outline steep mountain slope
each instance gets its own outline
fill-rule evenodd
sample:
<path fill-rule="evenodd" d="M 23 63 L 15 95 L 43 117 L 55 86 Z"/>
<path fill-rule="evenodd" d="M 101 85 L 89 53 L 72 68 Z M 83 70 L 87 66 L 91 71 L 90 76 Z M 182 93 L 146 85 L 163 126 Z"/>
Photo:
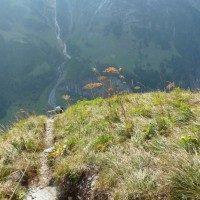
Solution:
<path fill-rule="evenodd" d="M 48 151 L 48 166 L 52 171 L 49 185 L 57 188 L 59 199 L 125 200 L 146 199 L 199 199 L 200 193 L 200 159 L 199 155 L 200 149 L 200 92 L 194 93 L 177 88 L 170 93 L 155 92 L 143 94 L 128 94 L 104 99 L 100 98 L 90 101 L 81 101 L 67 109 L 65 113 L 54 116 L 54 123 L 52 120 L 54 144 Z M 49 126 L 44 117 L 34 117 L 19 122 L 10 130 L 0 137 L 0 199 L 9 199 L 21 176 L 25 173 L 21 182 L 14 195 L 14 199 L 24 199 L 32 182 L 41 179 L 45 174 L 41 174 L 43 153 L 48 138 L 43 136 L 49 131 Z M 39 189 L 43 185 L 38 185 Z"/>
<path fill-rule="evenodd" d="M 74 1 L 60 1 L 59 4 L 66 8 L 65 15 L 60 16 L 60 21 L 63 26 L 65 18 L 66 23 L 63 29 L 63 36 L 71 43 L 76 45 L 78 51 L 77 56 L 90 59 L 92 63 L 107 63 L 124 67 L 134 74 L 136 79 L 152 87 L 158 86 L 160 82 L 175 80 L 184 82 L 182 85 L 193 86 L 193 82 L 199 77 L 199 46 L 200 40 L 199 36 L 200 26 L 198 22 L 200 17 L 199 4 L 197 1 L 184 0 L 184 1 L 177 0 L 163 1 L 153 0 L 131 1 L 106 0 L 96 1 L 83 1 L 78 0 Z M 144 79 L 156 79 L 155 83 Z"/>
<path fill-rule="evenodd" d="M 199 84 L 200 24 L 200 5 L 198 0 L 131 0 L 73 0 L 30 0 L 24 1 L 2 0 L 0 10 L 0 58 L 1 62 L 0 69 L 0 118 L 8 119 L 11 114 L 20 108 L 33 109 L 40 112 L 47 107 L 48 101 L 52 108 L 60 100 L 62 95 L 67 93 L 78 98 L 88 93 L 82 90 L 83 85 L 93 80 L 90 69 L 95 66 L 100 69 L 110 65 L 124 68 L 127 72 L 127 84 L 139 82 L 143 90 L 161 88 L 165 87 L 167 81 L 175 81 L 180 85 L 184 87 L 198 88 Z"/>
<path fill-rule="evenodd" d="M 46 20 L 43 15 L 43 10 L 41 7 L 41 1 L 9 1 L 1 1 L 0 14 L 0 58 L 1 62 L 0 73 L 0 97 L 1 101 L 0 106 L 0 117 L 3 117 L 7 113 L 8 117 L 10 114 L 7 110 L 10 105 L 11 105 L 17 109 L 24 108 L 35 107 L 34 111 L 38 108 L 45 107 L 45 103 L 47 102 L 47 96 L 41 97 L 45 90 L 54 84 L 56 77 L 56 71 L 62 57 L 57 48 L 57 42 L 54 31 L 47 25 Z"/>

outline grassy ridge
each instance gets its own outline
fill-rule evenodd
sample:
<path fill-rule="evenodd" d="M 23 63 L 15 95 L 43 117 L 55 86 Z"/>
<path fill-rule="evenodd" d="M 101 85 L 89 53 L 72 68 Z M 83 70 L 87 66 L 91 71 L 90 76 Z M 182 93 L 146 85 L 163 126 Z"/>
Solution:
<path fill-rule="evenodd" d="M 200 195 L 200 162 L 199 158 L 200 136 L 199 116 L 200 110 L 199 93 L 194 94 L 188 91 L 182 91 L 176 88 L 171 94 L 158 92 L 143 94 L 135 94 L 120 96 L 116 96 L 109 99 L 96 99 L 92 101 L 83 101 L 69 108 L 64 114 L 57 117 L 55 123 L 55 134 L 56 142 L 54 151 L 51 155 L 54 161 L 55 176 L 61 183 L 68 179 L 78 184 L 81 180 L 83 175 L 88 169 L 95 168 L 97 176 L 93 192 L 94 197 L 99 192 L 104 193 L 107 199 L 123 200 L 128 199 L 198 199 Z"/>
<path fill-rule="evenodd" d="M 52 151 L 49 155 L 49 163 L 53 171 L 54 181 L 67 196 L 81 196 L 82 198 L 124 200 L 147 199 L 199 199 L 200 193 L 200 161 L 199 157 L 200 147 L 200 92 L 195 93 L 176 89 L 170 93 L 160 92 L 155 92 L 143 94 L 127 94 L 106 99 L 98 98 L 91 101 L 81 101 L 67 109 L 65 113 L 55 116 L 54 127 L 54 131 L 55 143 Z M 39 160 L 40 153 L 44 148 L 43 136 L 44 130 L 44 117 L 31 117 L 27 120 L 24 120 L 18 123 L 6 134 L 0 137 L 0 199 L 8 199 L 18 179 L 16 174 L 20 173 L 25 167 L 36 148 L 36 153 L 27 172 L 26 178 L 20 187 L 15 198 L 21 200 L 26 193 L 26 186 L 30 184 L 30 180 L 37 176 L 40 165 Z M 90 197 L 83 194 L 83 189 L 86 182 L 90 190 Z"/>

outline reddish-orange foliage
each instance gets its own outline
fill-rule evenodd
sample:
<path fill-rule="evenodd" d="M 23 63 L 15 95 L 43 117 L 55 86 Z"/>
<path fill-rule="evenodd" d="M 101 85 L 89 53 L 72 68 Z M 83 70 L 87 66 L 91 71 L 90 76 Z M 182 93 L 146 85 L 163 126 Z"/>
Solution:
<path fill-rule="evenodd" d="M 91 89 L 98 88 L 102 86 L 102 83 L 90 83 L 86 85 L 82 88 L 87 89 Z"/>
<path fill-rule="evenodd" d="M 67 101 L 68 100 L 70 99 L 70 96 L 68 95 L 63 95 L 62 98 Z"/>
<path fill-rule="evenodd" d="M 119 70 L 117 68 L 113 67 L 109 67 L 103 71 L 107 73 L 112 73 L 119 74 Z"/>
<path fill-rule="evenodd" d="M 108 77 L 104 76 L 99 76 L 98 79 L 100 81 L 102 81 L 106 79 Z"/>
<path fill-rule="evenodd" d="M 170 82 L 166 87 L 167 90 L 170 90 L 175 88 L 175 83 L 174 82 Z"/>

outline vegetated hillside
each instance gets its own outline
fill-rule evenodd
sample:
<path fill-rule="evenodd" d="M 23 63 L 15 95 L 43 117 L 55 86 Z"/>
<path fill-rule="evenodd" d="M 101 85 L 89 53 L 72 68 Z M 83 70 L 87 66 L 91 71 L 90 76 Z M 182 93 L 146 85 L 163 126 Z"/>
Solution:
<path fill-rule="evenodd" d="M 67 199 L 67 197 L 79 198 L 124 200 L 145 199 L 199 199 L 200 193 L 200 160 L 199 156 L 200 146 L 200 92 L 193 93 L 176 88 L 171 93 L 161 92 L 154 92 L 143 94 L 126 94 L 119 96 L 115 96 L 105 99 L 100 98 L 89 101 L 81 101 L 70 107 L 62 114 L 54 116 L 54 133 L 55 143 L 52 150 L 49 154 L 49 164 L 53 172 L 52 184 L 58 186 L 61 199 Z M 27 120 L 20 122 L 7 133 L 1 136 L 0 143 L 0 186 L 0 197 L 4 199 L 8 198 L 17 182 L 16 174 L 24 170 L 24 166 L 28 161 L 38 140 L 42 143 L 42 137 L 44 130 L 44 118 L 38 118 L 32 117 Z M 22 197 L 27 191 L 27 186 L 33 178 L 37 176 L 38 161 L 43 145 L 39 146 L 28 170 L 23 183 L 17 192 L 16 198 Z"/>
<path fill-rule="evenodd" d="M 131 1 L 127 0 L 122 1 L 118 0 L 110 0 L 90 1 L 84 0 L 66 1 L 62 0 L 58 2 L 58 20 L 61 25 L 63 38 L 67 41 L 69 47 L 69 51 L 74 59 L 77 57 L 85 62 L 95 65 L 111 64 L 117 66 L 122 67 L 128 70 L 136 80 L 152 88 L 156 88 L 163 85 L 167 81 L 175 80 L 185 86 L 194 86 L 199 75 L 199 35 L 200 27 L 197 22 L 200 17 L 200 7 L 198 1 L 188 0 L 171 0 L 167 1 L 163 0 L 143 0 L 139 1 L 135 0 Z M 67 80 L 73 77 L 67 76 Z M 69 71 L 75 69 L 70 67 Z"/>
<path fill-rule="evenodd" d="M 198 0 L 131 0 L 73 0 L 29 0 L 25 1 L 21 0 L 16 1 L 12 0 L 2 0 L 0 11 L 0 97 L 1 101 L 0 108 L 0 119 L 8 120 L 12 113 L 20 108 L 24 108 L 30 110 L 40 111 L 47 106 L 48 95 L 55 85 L 58 78 L 58 67 L 63 63 L 63 78 L 57 86 L 56 95 L 56 102 L 61 99 L 61 96 L 66 93 L 77 98 L 83 97 L 82 87 L 86 82 L 90 82 L 91 77 L 90 68 L 95 66 L 98 68 L 102 68 L 106 66 L 112 66 L 121 67 L 127 70 L 130 78 L 146 87 L 152 89 L 162 88 L 166 85 L 166 81 L 175 81 L 183 87 L 199 88 L 199 67 L 200 63 L 199 59 L 200 31 L 199 21 L 200 17 L 200 6 Z M 64 64 L 63 52 L 64 42 L 67 46 L 67 53 L 71 56 L 71 60 L 69 60 Z M 62 41 L 58 40 L 58 32 L 60 33 L 60 37 Z"/>

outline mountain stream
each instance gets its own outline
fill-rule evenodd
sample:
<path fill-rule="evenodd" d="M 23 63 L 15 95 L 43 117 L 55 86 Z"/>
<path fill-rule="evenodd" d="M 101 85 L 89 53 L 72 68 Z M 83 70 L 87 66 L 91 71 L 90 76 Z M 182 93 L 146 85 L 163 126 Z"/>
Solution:
<path fill-rule="evenodd" d="M 46 0 L 45 16 L 49 25 L 54 29 L 56 36 L 57 41 L 65 60 L 65 61 L 60 64 L 57 69 L 58 73 L 58 78 L 55 85 L 54 86 L 49 95 L 48 102 L 49 106 L 53 108 L 57 107 L 56 106 L 56 92 L 58 87 L 64 79 L 64 72 L 63 68 L 68 60 L 72 57 L 68 54 L 67 47 L 66 43 L 62 40 L 61 35 L 61 29 L 57 19 L 57 0 Z"/>

